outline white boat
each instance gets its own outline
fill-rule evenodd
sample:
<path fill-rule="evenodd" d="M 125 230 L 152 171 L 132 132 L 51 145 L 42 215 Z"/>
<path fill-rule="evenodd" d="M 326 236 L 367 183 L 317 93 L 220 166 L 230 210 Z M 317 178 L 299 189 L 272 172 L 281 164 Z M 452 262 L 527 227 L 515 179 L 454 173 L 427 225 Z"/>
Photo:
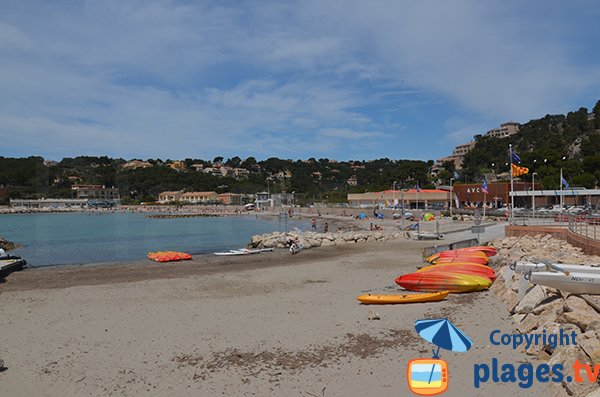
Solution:
<path fill-rule="evenodd" d="M 264 252 L 269 252 L 273 251 L 273 248 L 256 249 L 252 249 L 243 248 L 235 250 L 231 250 L 224 252 L 215 252 L 214 255 L 221 256 L 230 256 L 245 255 L 256 254 Z"/>
<path fill-rule="evenodd" d="M 517 272 L 530 272 L 549 271 L 556 270 L 560 272 L 571 272 L 591 274 L 600 274 L 600 264 L 588 265 L 565 264 L 555 263 L 551 264 L 522 262 L 517 262 L 511 265 L 511 269 Z"/>
<path fill-rule="evenodd" d="M 537 284 L 558 289 L 564 292 L 580 294 L 589 294 L 600 295 L 600 274 L 580 273 L 573 272 L 573 273 L 566 274 L 558 272 L 536 271 L 525 274 L 525 278 L 529 280 L 532 284 Z"/>

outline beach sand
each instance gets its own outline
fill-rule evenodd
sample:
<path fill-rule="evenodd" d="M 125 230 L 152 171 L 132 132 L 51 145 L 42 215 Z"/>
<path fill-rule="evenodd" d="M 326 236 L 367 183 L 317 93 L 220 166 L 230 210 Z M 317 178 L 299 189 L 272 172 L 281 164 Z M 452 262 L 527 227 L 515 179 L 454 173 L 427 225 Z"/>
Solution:
<path fill-rule="evenodd" d="M 369 306 L 359 304 L 354 297 L 365 291 L 390 293 L 399 290 L 393 281 L 400 273 L 413 271 L 420 262 L 420 249 L 430 243 L 409 240 L 315 249 L 292 256 L 286 251 L 231 258 L 199 258 L 190 263 L 160 264 L 145 262 L 127 264 L 34 269 L 12 274 L 0 287 L 0 355 L 8 369 L 0 374 L 0 396 L 387 396 L 411 396 L 406 379 L 406 365 L 412 358 L 430 358 L 432 346 L 413 331 L 416 319 L 448 317 L 475 342 L 468 353 L 440 352 L 449 365 L 450 383 L 446 396 L 550 396 L 563 389 L 535 384 L 531 389 L 521 389 L 515 384 L 484 384 L 480 390 L 473 389 L 473 364 L 491 362 L 492 357 L 515 365 L 531 358 L 503 346 L 491 346 L 487 338 L 494 328 L 511 333 L 513 325 L 505 308 L 491 292 L 450 296 L 447 301 L 426 304 Z M 381 320 L 368 320 L 370 310 L 378 313 Z"/>

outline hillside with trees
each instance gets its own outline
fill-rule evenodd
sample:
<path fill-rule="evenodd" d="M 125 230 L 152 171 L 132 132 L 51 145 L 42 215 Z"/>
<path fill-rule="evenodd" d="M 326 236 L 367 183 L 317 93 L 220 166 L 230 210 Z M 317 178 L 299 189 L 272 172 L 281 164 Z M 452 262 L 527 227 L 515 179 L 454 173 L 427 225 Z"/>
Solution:
<path fill-rule="evenodd" d="M 81 156 L 73 158 L 64 158 L 59 162 L 45 161 L 42 157 L 12 158 L 0 157 L 0 204 L 6 204 L 10 198 L 73 197 L 72 186 L 78 184 L 93 184 L 118 187 L 123 203 L 136 203 L 156 200 L 160 192 L 173 190 L 226 192 L 252 194 L 262 191 L 279 192 L 295 192 L 298 204 L 346 202 L 347 194 L 390 189 L 396 183 L 397 188 L 434 187 L 429 173 L 434 161 L 395 160 L 386 158 L 367 161 L 336 161 L 325 158 L 301 160 L 270 158 L 259 161 L 253 157 L 243 159 L 237 156 L 228 159 L 218 156 L 211 160 L 187 158 L 183 160 L 134 159 L 133 162 L 143 163 L 145 167 L 127 167 L 129 161 L 118 158 Z M 530 168 L 530 173 L 521 178 L 531 182 L 531 173 L 537 172 L 536 181 L 548 190 L 558 188 L 560 168 L 571 186 L 593 188 L 600 185 L 600 100 L 590 112 L 583 107 L 566 115 L 549 115 L 520 125 L 520 133 L 504 138 L 476 135 L 474 149 L 465 156 L 460 178 L 457 182 L 480 182 L 486 174 L 508 173 L 508 147 L 510 143 L 522 159 L 521 165 Z M 244 177 L 208 172 L 208 169 L 245 170 Z M 452 162 L 446 162 L 443 166 L 441 181 L 449 179 L 455 171 Z"/>
<path fill-rule="evenodd" d="M 537 172 L 536 182 L 546 189 L 559 189 L 561 167 L 564 176 L 572 187 L 596 188 L 600 183 L 600 100 L 590 112 L 583 107 L 566 115 L 547 115 L 540 119 L 533 120 L 521 125 L 519 133 L 506 138 L 495 138 L 483 136 L 475 136 L 475 148 L 464 157 L 461 181 L 472 182 L 481 180 L 485 174 L 497 174 L 509 172 L 509 143 L 522 160 L 519 165 L 530 168 L 529 174 L 522 176 L 523 180 L 530 182 L 532 173 Z"/>
<path fill-rule="evenodd" d="M 58 162 L 49 162 L 40 157 L 33 157 L 16 159 L 0 157 L 0 203 L 6 204 L 10 198 L 73 197 L 72 186 L 78 184 L 93 184 L 118 187 L 123 203 L 136 203 L 156 200 L 160 192 L 177 190 L 194 191 L 209 191 L 253 194 L 261 191 L 280 192 L 295 192 L 298 203 L 329 202 L 345 202 L 348 193 L 391 189 L 395 181 L 398 188 L 412 188 L 418 183 L 423 187 L 430 187 L 428 173 L 433 162 L 383 159 L 368 161 L 339 162 L 327 159 L 294 160 L 274 158 L 258 161 L 254 157 L 225 159 L 219 156 L 212 160 L 194 159 L 189 158 L 181 161 L 154 159 L 145 160 L 147 167 L 126 168 L 127 160 L 104 157 L 81 156 L 73 158 L 65 158 Z M 247 176 L 240 178 L 216 175 L 191 168 L 195 165 L 204 168 L 244 169 L 248 171 Z"/>

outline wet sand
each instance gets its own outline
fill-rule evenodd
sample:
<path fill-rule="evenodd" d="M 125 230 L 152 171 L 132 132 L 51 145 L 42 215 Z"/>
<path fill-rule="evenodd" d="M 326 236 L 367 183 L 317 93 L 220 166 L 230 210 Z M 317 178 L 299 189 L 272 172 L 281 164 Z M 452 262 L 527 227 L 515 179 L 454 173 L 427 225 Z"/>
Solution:
<path fill-rule="evenodd" d="M 410 396 L 405 377 L 408 360 L 431 357 L 431 345 L 414 333 L 414 321 L 425 318 L 448 317 L 475 341 L 469 353 L 441 352 L 450 367 L 450 385 L 446 396 L 532 396 L 553 394 L 539 384 L 525 390 L 514 384 L 485 384 L 478 390 L 473 388 L 473 364 L 491 362 L 492 357 L 514 364 L 531 359 L 523 354 L 488 342 L 489 333 L 496 328 L 510 333 L 513 325 L 504 307 L 491 292 L 450 296 L 446 302 L 406 305 L 367 306 L 357 303 L 355 296 L 366 291 L 390 293 L 401 290 L 392 281 L 401 273 L 413 271 L 420 262 L 420 249 L 432 243 L 408 240 L 306 250 L 294 257 L 286 251 L 231 258 L 197 257 L 194 261 L 170 264 L 138 263 L 34 269 L 10 275 L 0 287 L 0 355 L 8 369 L 0 373 L 0 395 L 15 396 L 218 396 Z M 381 320 L 368 320 L 369 310 L 378 312 Z"/>

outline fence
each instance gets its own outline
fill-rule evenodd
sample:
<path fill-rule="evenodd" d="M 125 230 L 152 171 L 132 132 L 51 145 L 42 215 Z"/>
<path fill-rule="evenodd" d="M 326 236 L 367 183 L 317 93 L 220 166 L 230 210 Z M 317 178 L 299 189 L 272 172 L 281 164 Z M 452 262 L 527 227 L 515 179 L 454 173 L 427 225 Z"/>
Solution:
<path fill-rule="evenodd" d="M 583 214 L 577 215 L 564 213 L 552 214 L 535 214 L 524 212 L 515 215 L 511 222 L 511 226 L 533 226 L 556 227 L 566 227 L 574 233 L 595 240 L 600 240 L 600 215 L 595 215 Z"/>
<path fill-rule="evenodd" d="M 600 240 L 600 216 L 596 215 L 595 216 L 587 215 L 585 216 L 579 215 L 575 216 L 569 216 L 568 228 L 572 232 L 590 239 L 596 240 Z"/>

